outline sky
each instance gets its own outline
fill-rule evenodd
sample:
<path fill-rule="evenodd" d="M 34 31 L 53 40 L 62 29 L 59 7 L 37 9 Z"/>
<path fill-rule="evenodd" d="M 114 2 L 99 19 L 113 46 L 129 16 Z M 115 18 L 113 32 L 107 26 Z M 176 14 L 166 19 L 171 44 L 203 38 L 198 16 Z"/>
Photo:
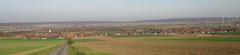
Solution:
<path fill-rule="evenodd" d="M 60 21 L 128 21 L 139 20 L 158 19 L 174 18 L 185 17 L 211 17 L 232 16 L 240 16 L 240 0 L 0 0 L 0 23 L 3 22 L 39 22 Z"/>

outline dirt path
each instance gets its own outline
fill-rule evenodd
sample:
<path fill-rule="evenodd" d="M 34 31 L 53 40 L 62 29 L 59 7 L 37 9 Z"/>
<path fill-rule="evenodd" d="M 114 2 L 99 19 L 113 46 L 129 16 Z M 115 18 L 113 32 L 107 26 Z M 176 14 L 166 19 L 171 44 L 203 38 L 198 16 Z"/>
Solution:
<path fill-rule="evenodd" d="M 68 55 L 67 51 L 68 52 L 69 45 L 66 43 L 64 44 L 55 50 L 53 53 L 52 53 L 48 55 Z"/>

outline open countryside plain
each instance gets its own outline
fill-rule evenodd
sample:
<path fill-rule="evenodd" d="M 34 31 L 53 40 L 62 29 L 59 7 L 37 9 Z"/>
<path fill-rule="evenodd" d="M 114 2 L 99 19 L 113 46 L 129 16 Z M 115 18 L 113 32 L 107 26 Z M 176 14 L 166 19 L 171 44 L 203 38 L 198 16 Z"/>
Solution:
<path fill-rule="evenodd" d="M 75 41 L 75 44 L 73 44 L 74 48 L 79 48 L 78 52 L 77 50 L 71 51 L 72 55 L 75 53 L 75 55 L 119 55 L 239 55 L 240 53 L 240 38 L 238 37 L 186 37 L 166 36 L 152 36 L 154 37 L 148 36 L 139 36 L 141 37 L 133 36 L 127 36 L 123 37 L 114 37 L 111 39 L 102 40 L 94 39 L 87 39 L 89 40 L 84 39 Z"/>
<path fill-rule="evenodd" d="M 0 39 L 0 51 L 1 55 L 46 55 L 50 53 L 53 49 L 51 48 L 58 47 L 58 45 L 64 42 L 64 40 L 57 40 L 51 39 L 45 40 L 37 39 L 33 40 L 27 39 Z"/>

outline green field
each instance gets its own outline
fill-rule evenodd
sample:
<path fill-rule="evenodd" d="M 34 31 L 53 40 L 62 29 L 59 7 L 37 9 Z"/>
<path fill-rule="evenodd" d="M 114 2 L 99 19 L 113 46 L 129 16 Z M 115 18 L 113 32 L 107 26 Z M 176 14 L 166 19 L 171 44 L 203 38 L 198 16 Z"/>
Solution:
<path fill-rule="evenodd" d="M 48 40 L 50 39 L 46 40 L 36 39 L 35 40 L 25 39 L 0 39 L 0 51 L 1 55 L 18 55 L 18 54 L 20 55 L 24 53 L 25 54 L 27 53 L 29 55 L 40 55 L 45 54 L 49 53 L 47 52 L 51 50 L 48 50 L 52 48 L 46 49 L 41 49 L 42 48 L 47 48 L 45 47 L 56 45 L 57 47 L 57 44 L 61 44 L 64 40 L 53 40 L 55 39 Z M 35 50 L 37 50 L 38 51 L 33 52 L 35 51 L 33 50 Z M 41 52 L 41 54 L 39 53 L 36 52 Z M 36 49 L 40 49 L 42 50 L 38 50 Z"/>
<path fill-rule="evenodd" d="M 74 45 L 77 50 L 71 51 L 69 52 L 80 53 L 78 54 L 71 54 L 74 55 L 118 55 L 239 55 L 240 53 L 240 38 L 238 37 L 210 37 L 212 38 L 206 37 L 197 38 L 195 37 L 182 37 L 162 36 L 141 36 L 137 37 L 131 36 L 126 36 L 124 37 L 115 37 L 110 40 L 106 40 L 88 39 L 77 40 Z"/>

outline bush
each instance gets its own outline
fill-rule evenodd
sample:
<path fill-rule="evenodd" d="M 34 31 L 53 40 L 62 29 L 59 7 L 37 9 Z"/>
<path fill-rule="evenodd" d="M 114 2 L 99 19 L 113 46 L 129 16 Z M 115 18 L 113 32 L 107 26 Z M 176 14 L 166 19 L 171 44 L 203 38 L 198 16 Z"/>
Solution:
<path fill-rule="evenodd" d="M 67 42 L 69 45 L 73 44 L 75 42 L 71 39 L 68 39 Z"/>

